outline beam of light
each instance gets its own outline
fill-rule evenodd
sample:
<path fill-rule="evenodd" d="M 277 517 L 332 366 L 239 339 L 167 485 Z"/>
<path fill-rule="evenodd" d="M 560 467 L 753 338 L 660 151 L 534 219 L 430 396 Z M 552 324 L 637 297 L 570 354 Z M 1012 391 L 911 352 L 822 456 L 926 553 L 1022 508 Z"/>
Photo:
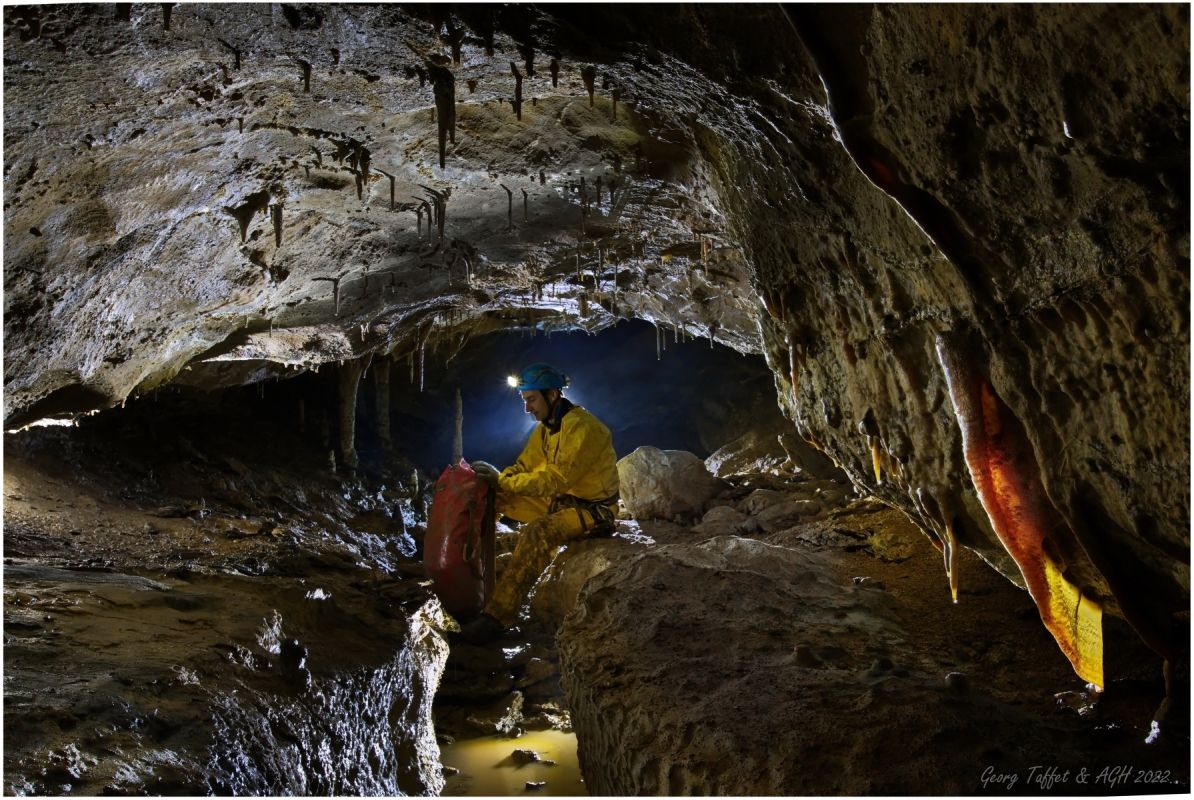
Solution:
<path fill-rule="evenodd" d="M 77 425 L 76 419 L 72 418 L 44 418 L 33 421 L 19 428 L 11 429 L 7 429 L 5 433 L 17 433 L 37 427 L 56 427 L 54 426 L 69 427 Z"/>

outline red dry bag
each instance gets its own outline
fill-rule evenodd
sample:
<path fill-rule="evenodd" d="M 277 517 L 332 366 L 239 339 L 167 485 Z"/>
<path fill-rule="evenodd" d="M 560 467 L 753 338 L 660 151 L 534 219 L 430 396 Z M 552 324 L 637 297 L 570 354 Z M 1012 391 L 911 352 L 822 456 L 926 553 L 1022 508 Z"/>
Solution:
<path fill-rule="evenodd" d="M 444 607 L 454 616 L 468 618 L 480 613 L 493 589 L 495 560 L 493 492 L 485 481 L 479 478 L 468 463 L 462 460 L 457 464 L 448 466 L 437 480 L 424 543 L 424 570 L 433 583 L 434 590 Z"/>

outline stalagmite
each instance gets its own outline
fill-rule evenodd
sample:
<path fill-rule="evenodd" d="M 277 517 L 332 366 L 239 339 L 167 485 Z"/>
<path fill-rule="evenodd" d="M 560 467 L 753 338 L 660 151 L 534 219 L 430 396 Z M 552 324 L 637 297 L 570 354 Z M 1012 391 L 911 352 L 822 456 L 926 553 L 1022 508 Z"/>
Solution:
<path fill-rule="evenodd" d="M 460 388 L 455 389 L 455 406 L 454 433 L 451 464 L 458 464 L 463 458 L 463 409 Z"/>
<path fill-rule="evenodd" d="M 594 100 L 596 69 L 594 65 L 587 65 L 581 69 L 581 77 L 589 96 L 590 103 L 590 107 L 594 107 Z"/>
<path fill-rule="evenodd" d="M 389 426 L 389 357 L 380 359 L 374 366 L 374 404 L 377 417 L 377 438 L 382 442 L 382 447 L 388 450 L 394 448 L 394 438 Z"/>
<path fill-rule="evenodd" d="M 338 371 L 340 425 L 339 454 L 341 463 L 354 470 L 359 464 L 359 459 L 355 449 L 355 420 L 357 393 L 362 372 L 369 362 L 369 356 L 362 359 L 353 359 L 342 365 Z"/>

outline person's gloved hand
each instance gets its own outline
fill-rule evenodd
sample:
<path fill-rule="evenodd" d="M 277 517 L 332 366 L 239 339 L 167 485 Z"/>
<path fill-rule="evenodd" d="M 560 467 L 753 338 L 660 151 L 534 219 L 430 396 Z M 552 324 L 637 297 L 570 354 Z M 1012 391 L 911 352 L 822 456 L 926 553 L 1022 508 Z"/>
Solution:
<path fill-rule="evenodd" d="M 498 489 L 498 482 L 499 470 L 491 464 L 487 462 L 478 460 L 471 463 L 471 465 L 478 477 L 490 484 L 494 489 Z"/>

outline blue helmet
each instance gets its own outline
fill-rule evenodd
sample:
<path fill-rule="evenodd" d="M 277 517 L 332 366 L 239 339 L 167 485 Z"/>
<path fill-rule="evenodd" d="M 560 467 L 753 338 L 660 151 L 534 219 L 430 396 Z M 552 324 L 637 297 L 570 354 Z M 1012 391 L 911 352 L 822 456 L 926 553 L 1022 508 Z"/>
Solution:
<path fill-rule="evenodd" d="M 568 385 L 569 381 L 567 376 L 554 367 L 546 363 L 538 362 L 525 367 L 516 377 L 511 377 L 508 382 L 519 392 L 528 391 L 543 391 L 551 389 L 563 389 Z"/>

